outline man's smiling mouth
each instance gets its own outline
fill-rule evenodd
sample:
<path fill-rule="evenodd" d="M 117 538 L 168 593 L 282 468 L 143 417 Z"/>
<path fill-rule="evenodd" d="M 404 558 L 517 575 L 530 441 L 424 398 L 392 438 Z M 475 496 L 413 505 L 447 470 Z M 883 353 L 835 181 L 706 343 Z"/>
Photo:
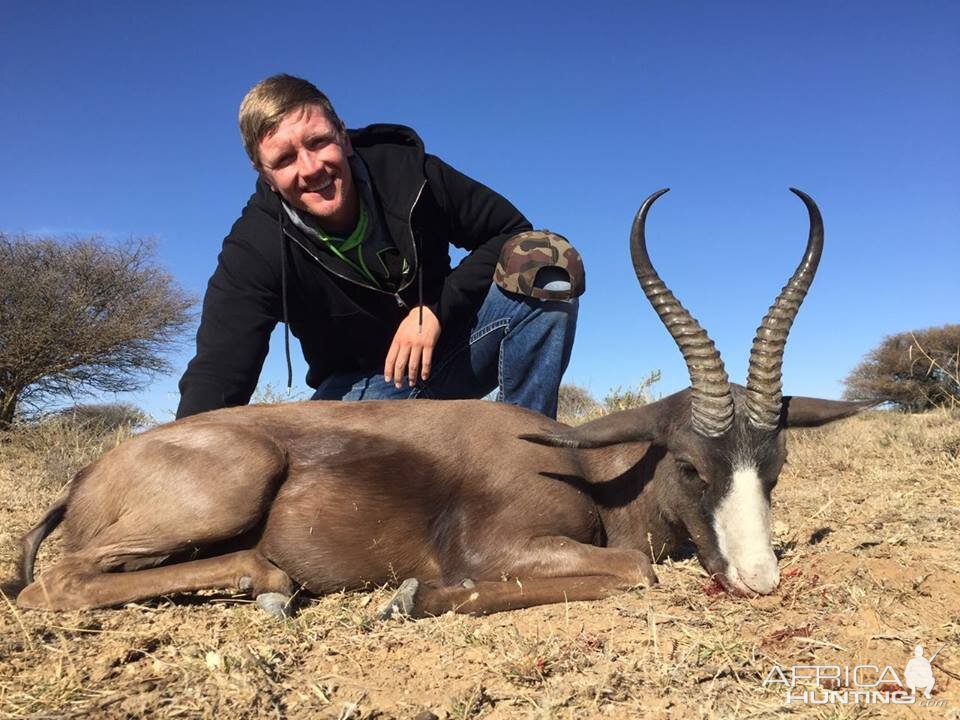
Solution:
<path fill-rule="evenodd" d="M 310 193 L 321 193 L 333 186 L 334 179 L 330 178 L 325 181 L 317 185 L 309 187 L 303 192 Z"/>

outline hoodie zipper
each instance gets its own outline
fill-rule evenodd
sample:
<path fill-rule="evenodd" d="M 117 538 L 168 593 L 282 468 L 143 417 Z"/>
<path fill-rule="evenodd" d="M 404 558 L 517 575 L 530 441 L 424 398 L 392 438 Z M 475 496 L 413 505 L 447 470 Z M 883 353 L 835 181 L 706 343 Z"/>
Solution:
<path fill-rule="evenodd" d="M 420 270 L 417 248 L 412 226 L 412 215 L 426 185 L 427 181 L 423 180 L 408 214 L 408 228 L 412 242 L 414 257 L 414 271 L 406 284 L 400 286 L 396 292 L 391 292 L 359 281 L 342 274 L 327 265 L 312 251 L 297 238 L 284 226 L 283 231 L 286 236 L 300 247 L 323 268 L 340 279 L 376 292 L 393 296 L 397 303 L 398 307 L 407 308 L 407 304 L 401 297 L 399 293 L 409 287 Z"/>

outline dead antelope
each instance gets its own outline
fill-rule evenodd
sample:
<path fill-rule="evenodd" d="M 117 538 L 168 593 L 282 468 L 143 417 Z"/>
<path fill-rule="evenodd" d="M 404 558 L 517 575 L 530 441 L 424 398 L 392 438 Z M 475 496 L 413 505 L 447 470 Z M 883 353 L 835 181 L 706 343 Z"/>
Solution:
<path fill-rule="evenodd" d="M 865 404 L 781 396 L 781 363 L 788 332 L 814 276 L 822 251 L 823 231 L 819 210 L 809 196 L 794 190 L 809 210 L 810 233 L 804 258 L 762 322 L 754 340 L 746 388 L 730 383 L 715 345 L 659 278 L 647 254 L 644 229 L 647 212 L 664 189 L 644 201 L 630 233 L 633 262 L 641 287 L 684 354 L 692 387 L 659 401 L 571 428 L 520 408 L 482 401 L 320 402 L 221 409 L 156 428 L 121 445 L 84 470 L 23 541 L 21 608 L 58 609 L 103 607 L 201 589 L 248 589 L 270 612 L 281 613 L 295 586 L 316 594 L 388 583 L 408 577 L 383 614 L 399 610 L 418 617 L 448 611 L 485 613 L 563 601 L 597 599 L 622 589 L 657 581 L 650 564 L 692 540 L 704 568 L 735 593 L 771 593 L 780 576 L 770 537 L 770 495 L 786 458 L 784 428 L 820 425 L 858 412 Z M 63 521 L 65 557 L 34 582 L 32 569 L 40 542 Z"/>

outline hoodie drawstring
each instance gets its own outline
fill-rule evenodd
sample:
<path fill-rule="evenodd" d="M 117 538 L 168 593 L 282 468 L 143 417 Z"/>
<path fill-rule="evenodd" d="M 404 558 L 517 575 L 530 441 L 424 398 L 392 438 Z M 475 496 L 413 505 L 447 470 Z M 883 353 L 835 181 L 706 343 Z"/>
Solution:
<path fill-rule="evenodd" d="M 423 321 L 423 279 L 422 256 L 422 247 L 418 247 L 418 258 L 419 260 L 417 264 L 418 282 L 418 296 L 419 318 L 419 327 L 422 331 Z"/>
<path fill-rule="evenodd" d="M 282 318 L 284 325 L 284 339 L 285 355 L 288 375 L 287 382 L 287 386 L 288 394 L 292 388 L 293 372 L 290 351 L 288 307 L 287 296 L 286 259 L 286 235 L 284 227 L 284 215 L 281 211 L 279 217 L 281 266 L 281 288 Z"/>

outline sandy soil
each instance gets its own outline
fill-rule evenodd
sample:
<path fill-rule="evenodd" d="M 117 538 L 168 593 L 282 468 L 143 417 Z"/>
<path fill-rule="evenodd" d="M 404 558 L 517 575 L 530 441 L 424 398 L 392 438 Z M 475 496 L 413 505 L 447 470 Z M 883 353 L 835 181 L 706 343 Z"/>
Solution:
<path fill-rule="evenodd" d="M 943 412 L 918 417 L 875 412 L 820 430 L 796 431 L 790 438 L 790 458 L 775 495 L 774 532 L 784 582 L 774 595 L 750 600 L 732 598 L 712 587 L 694 560 L 659 566 L 660 586 L 596 602 L 549 606 L 479 618 L 449 615 L 422 621 L 372 622 L 371 613 L 388 591 L 324 597 L 287 622 L 270 621 L 243 598 L 222 595 L 181 597 L 117 610 L 52 614 L 21 612 L 0 597 L 0 717 L 413 718 L 428 711 L 441 718 L 770 717 L 786 714 L 824 718 L 959 718 L 960 702 L 960 416 Z M 891 666 L 900 676 L 917 643 L 924 646 L 926 657 L 943 646 L 932 667 L 936 685 L 927 704 L 897 706 L 785 703 L 784 685 L 764 682 L 776 665 L 787 673 L 795 665 Z M 57 493 L 59 483 L 48 454 L 24 452 L 16 441 L 0 444 L 0 572 L 11 573 L 18 538 Z M 40 560 L 49 564 L 56 556 L 56 535 L 45 546 Z M 887 677 L 881 689 L 897 690 Z"/>

